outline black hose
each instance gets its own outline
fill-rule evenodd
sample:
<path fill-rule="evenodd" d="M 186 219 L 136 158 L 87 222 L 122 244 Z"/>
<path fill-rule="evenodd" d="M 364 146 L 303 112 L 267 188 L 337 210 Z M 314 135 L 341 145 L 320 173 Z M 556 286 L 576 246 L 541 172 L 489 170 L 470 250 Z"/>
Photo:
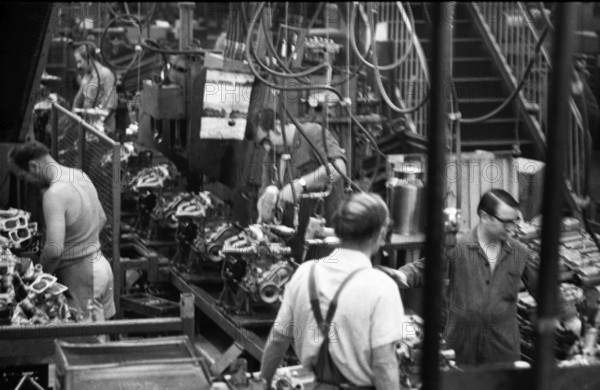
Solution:
<path fill-rule="evenodd" d="M 350 39 L 352 48 L 360 62 L 365 65 L 371 69 L 375 69 L 376 65 L 370 63 L 364 58 L 360 52 L 356 43 L 355 32 L 356 6 L 358 6 L 355 2 L 350 16 Z M 392 64 L 378 66 L 379 70 L 387 71 L 392 70 L 396 68 L 405 62 L 414 47 L 414 37 L 410 38 L 408 47 L 402 56 Z M 376 39 L 372 33 L 370 46 L 374 46 L 373 41 Z M 372 52 L 373 57 L 377 55 L 375 51 Z M 412 34 L 414 34 L 414 26 L 413 28 Z M 370 12 L 370 5 L 368 5 L 369 9 Z"/>
<path fill-rule="evenodd" d="M 327 66 L 327 64 L 323 63 L 316 66 L 310 68 L 306 70 L 295 74 L 286 66 L 286 62 L 280 58 L 274 47 L 272 42 L 269 36 L 267 28 L 265 23 L 262 23 L 262 27 L 265 34 L 265 40 L 270 51 L 272 56 L 276 59 L 278 64 L 285 70 L 290 73 L 284 73 L 275 71 L 271 69 L 258 60 L 258 56 L 255 57 L 260 65 L 266 70 L 270 73 L 276 76 L 286 78 L 298 78 L 307 76 L 314 73 L 319 70 Z M 260 9 L 261 11 L 260 15 L 256 15 L 262 17 L 262 10 L 264 7 Z M 249 30 L 248 34 L 251 34 L 251 30 Z"/>
<path fill-rule="evenodd" d="M 246 57 L 250 70 L 257 79 L 266 85 L 274 89 L 284 91 L 312 90 L 319 89 L 328 91 L 336 95 L 343 102 L 343 97 L 339 91 L 329 86 L 315 84 L 310 86 L 298 86 L 292 87 L 280 86 L 270 82 L 260 75 L 260 74 L 254 66 L 250 53 L 251 49 L 250 41 L 251 35 L 250 32 L 247 36 L 246 45 Z M 350 109 L 347 105 L 342 105 L 352 120 L 367 137 L 372 143 L 377 152 L 381 154 L 377 144 L 369 133 L 356 118 L 352 113 Z M 265 2 L 261 2 L 258 6 L 254 16 L 250 21 L 248 30 L 251 32 L 258 16 L 265 4 Z M 341 176 L 348 181 L 352 185 L 362 191 L 353 181 L 344 174 Z M 286 112 L 297 128 L 299 124 L 286 108 Z M 334 168 L 340 173 L 341 173 L 335 164 L 333 163 Z M 316 154 L 322 163 L 322 159 L 319 153 Z M 307 138 L 301 129 L 300 130 L 301 134 L 306 138 Z M 309 145 L 313 144 L 308 139 Z M 313 150 L 317 151 L 315 147 Z"/>
<path fill-rule="evenodd" d="M 138 27 L 139 33 L 141 38 L 142 32 L 141 26 L 138 19 L 130 15 L 125 15 L 123 16 L 119 16 L 111 20 L 108 24 L 104 29 L 100 41 L 100 48 L 104 47 L 103 43 L 105 42 L 108 31 L 112 26 L 112 25 L 121 20 L 129 22 Z M 138 52 L 135 52 L 131 61 L 125 66 L 117 65 L 108 60 L 101 49 L 101 54 L 103 62 L 113 71 L 120 70 L 125 70 L 126 73 L 135 63 L 139 54 Z"/>
<path fill-rule="evenodd" d="M 543 2 L 537 2 L 538 6 L 540 9 L 541 14 L 544 21 L 546 25 L 550 30 L 554 32 L 554 27 L 548 16 L 545 12 L 545 6 Z M 551 12 L 553 11 L 556 5 L 556 3 L 552 6 Z"/>
<path fill-rule="evenodd" d="M 530 73 L 536 60 L 541 48 L 541 46 L 548 32 L 548 26 L 543 31 L 535 47 L 534 52 L 529 61 L 526 69 L 522 76 L 520 81 L 516 89 L 514 89 L 510 96 L 502 103 L 496 108 L 490 112 L 481 116 L 474 118 L 462 118 L 458 120 L 462 123 L 471 124 L 485 121 L 489 119 L 497 114 L 509 104 L 517 95 L 521 90 L 525 84 L 526 80 Z"/>
<path fill-rule="evenodd" d="M 329 152 L 327 142 L 326 131 L 327 133 L 328 129 L 325 125 L 328 123 L 326 123 L 328 111 L 329 107 L 325 107 L 323 111 L 323 116 L 322 120 L 321 131 L 323 146 L 325 154 L 326 161 L 329 161 Z M 331 172 L 328 165 L 326 165 L 325 168 L 328 181 L 331 185 L 331 175 L 330 177 Z"/>
<path fill-rule="evenodd" d="M 285 111 L 287 115 L 303 137 L 308 143 L 315 153 L 320 165 L 326 166 L 330 163 L 328 161 L 324 161 L 319 150 L 318 149 L 306 134 L 302 128 L 302 125 L 293 116 L 286 107 Z M 344 173 L 338 168 L 336 164 L 332 160 L 331 164 L 334 168 L 339 173 L 342 178 L 346 180 L 359 191 L 362 192 L 359 186 L 355 183 Z"/>
<path fill-rule="evenodd" d="M 73 45 L 76 46 L 85 45 L 87 60 L 88 63 L 92 65 L 97 77 L 98 84 L 96 87 L 96 92 L 93 103 L 92 107 L 96 107 L 99 96 L 100 90 L 100 75 L 95 62 L 95 52 L 97 48 L 95 44 L 91 41 L 79 41 L 77 42 L 73 42 Z M 92 56 L 90 55 L 89 46 L 92 46 L 94 53 Z M 85 95 L 84 98 L 85 101 Z"/>
<path fill-rule="evenodd" d="M 283 140 L 284 146 L 284 153 L 289 156 L 292 156 L 289 152 L 289 146 L 287 141 L 287 137 L 285 129 L 285 114 L 284 110 L 286 109 L 285 104 L 286 99 L 285 92 L 282 92 L 280 103 L 280 108 L 279 112 L 280 116 L 280 122 Z M 292 183 L 292 179 L 293 180 L 288 161 L 286 165 L 282 184 L 285 185 L 286 178 L 289 178 L 289 181 L 293 200 L 295 205 L 299 203 L 298 199 L 298 195 L 296 193 L 295 188 Z"/>
<path fill-rule="evenodd" d="M 429 91 L 422 101 L 415 106 L 410 108 L 405 109 L 397 107 L 390 99 L 388 96 L 382 81 L 381 76 L 379 69 L 377 55 L 376 44 L 376 40 L 372 39 L 373 52 L 374 72 L 375 78 L 382 97 L 391 110 L 398 113 L 405 114 L 413 113 L 422 108 L 429 98 Z M 370 19 L 372 18 L 372 11 L 370 7 L 367 8 L 369 28 L 374 38 L 375 32 L 373 24 Z"/>
<path fill-rule="evenodd" d="M 302 79 L 326 66 L 326 64 L 319 65 L 295 74 L 289 69 L 289 65 L 293 57 L 289 57 L 287 64 L 279 57 L 273 45 L 272 41 L 268 38 L 269 34 L 265 24 L 263 23 L 263 30 L 266 37 L 267 46 L 271 54 L 277 61 L 280 67 L 288 73 L 283 73 L 275 71 L 262 62 L 254 50 L 253 46 L 249 47 L 254 58 L 261 68 L 271 74 L 271 75 L 286 78 L 294 78 L 303 84 L 308 85 L 311 83 L 309 79 Z M 345 78 L 340 80 L 330 82 L 331 87 L 343 84 L 357 76 L 364 66 L 361 62 L 359 67 Z M 309 24 L 309 27 L 313 25 L 317 12 Z M 246 13 L 242 6 L 243 19 L 246 20 Z M 247 34 L 251 34 L 250 30 Z"/>
<path fill-rule="evenodd" d="M 309 34 L 319 14 L 321 13 L 324 6 L 324 2 L 319 2 L 317 8 L 310 21 L 309 22 L 308 26 L 306 28 L 307 34 Z M 298 48 L 298 46 L 296 46 L 296 47 L 289 57 L 286 65 L 289 67 L 293 58 L 293 56 L 296 52 Z"/>
<path fill-rule="evenodd" d="M 160 48 L 157 43 L 150 39 L 142 39 L 139 43 L 143 48 L 153 52 L 176 55 L 181 54 L 181 55 L 186 54 L 190 54 L 195 55 L 204 54 L 207 52 L 203 49 L 189 50 L 184 50 L 166 49 Z M 151 43 L 157 46 L 153 47 L 147 43 Z"/>

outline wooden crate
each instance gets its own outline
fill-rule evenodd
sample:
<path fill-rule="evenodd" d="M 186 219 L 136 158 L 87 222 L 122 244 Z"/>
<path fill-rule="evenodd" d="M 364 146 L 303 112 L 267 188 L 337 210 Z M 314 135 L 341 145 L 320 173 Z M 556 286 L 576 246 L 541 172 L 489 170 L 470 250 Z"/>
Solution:
<path fill-rule="evenodd" d="M 194 347 L 184 336 L 159 339 L 135 340 L 128 342 L 114 342 L 102 344 L 75 344 L 56 341 L 56 371 L 58 386 L 61 390 L 90 389 L 104 390 L 132 388 L 149 389 L 192 389 L 207 390 L 211 388 L 211 381 L 206 369 L 195 356 Z"/>

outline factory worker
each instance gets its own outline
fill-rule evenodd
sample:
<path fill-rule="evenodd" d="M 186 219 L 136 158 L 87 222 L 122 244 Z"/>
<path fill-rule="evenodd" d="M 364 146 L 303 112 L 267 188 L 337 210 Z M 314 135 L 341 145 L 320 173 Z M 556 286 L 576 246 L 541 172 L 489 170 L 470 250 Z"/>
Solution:
<path fill-rule="evenodd" d="M 292 227 L 294 220 L 294 191 L 299 202 L 298 231 L 290 243 L 293 257 L 300 262 L 302 256 L 305 232 L 309 217 L 314 216 L 315 212 L 323 215 L 329 227 L 331 219 L 344 194 L 343 183 L 340 175 L 333 165 L 334 163 L 342 173 L 346 174 L 346 159 L 343 149 L 327 129 L 324 135 L 321 125 L 314 123 L 302 123 L 302 129 L 317 150 L 314 150 L 293 124 L 286 124 L 285 129 L 285 138 L 291 159 L 286 163 L 276 163 L 273 159 L 258 162 L 262 168 L 262 187 L 259 193 L 263 195 L 265 190 L 272 182 L 273 166 L 278 171 L 285 184 L 280 187 L 278 202 L 278 206 L 283 209 L 283 224 Z M 276 123 L 274 110 L 267 108 L 261 108 L 251 114 L 247 138 L 254 140 L 256 144 L 261 145 L 267 150 L 266 159 L 274 147 L 279 153 L 284 151 L 284 137 L 280 125 Z M 332 189 L 331 194 L 325 198 L 323 203 L 315 199 L 299 199 L 301 194 L 322 191 L 326 189 L 330 179 Z M 324 161 L 328 157 L 329 179 L 325 166 L 321 165 L 316 153 L 319 153 Z M 263 200 L 259 200 L 259 207 Z"/>
<path fill-rule="evenodd" d="M 396 349 L 403 336 L 404 310 L 396 284 L 385 274 L 373 268 L 370 258 L 380 249 L 390 220 L 386 204 L 378 195 L 369 193 L 356 193 L 342 200 L 332 222 L 335 233 L 341 241 L 340 248 L 328 256 L 317 261 L 308 261 L 300 265 L 286 286 L 283 300 L 266 346 L 261 365 L 261 375 L 269 384 L 288 347 L 292 345 L 303 366 L 312 370 L 316 377 L 315 389 L 336 389 L 340 388 L 389 390 L 400 389 L 399 366 Z M 325 324 L 330 306 L 337 307 L 329 324 Z M 331 304 L 338 292 L 337 306 Z"/>
<path fill-rule="evenodd" d="M 106 221 L 106 216 L 93 183 L 81 170 L 60 165 L 51 157 L 46 146 L 36 141 L 31 141 L 14 147 L 9 154 L 11 165 L 16 174 L 31 183 L 39 183 L 48 187 L 43 196 L 43 211 L 46 228 L 44 244 L 40 260 L 44 272 L 56 275 L 58 282 L 68 287 L 66 295 L 70 305 L 79 310 L 85 318 L 89 318 L 88 303 L 93 303 L 93 314 L 97 321 L 102 321 L 115 315 L 115 306 L 113 294 L 113 276 L 111 266 L 100 250 L 99 234 Z"/>
<path fill-rule="evenodd" d="M 80 87 L 74 99 L 72 108 L 76 113 L 81 109 L 96 109 L 103 114 L 92 114 L 96 116 L 106 114 L 103 121 L 104 129 L 107 134 L 113 134 L 116 128 L 115 115 L 115 111 L 117 107 L 118 99 L 116 88 L 115 77 L 112 71 L 101 64 L 96 57 L 95 48 L 82 45 L 74 49 L 74 56 L 77 68 L 81 75 Z"/>

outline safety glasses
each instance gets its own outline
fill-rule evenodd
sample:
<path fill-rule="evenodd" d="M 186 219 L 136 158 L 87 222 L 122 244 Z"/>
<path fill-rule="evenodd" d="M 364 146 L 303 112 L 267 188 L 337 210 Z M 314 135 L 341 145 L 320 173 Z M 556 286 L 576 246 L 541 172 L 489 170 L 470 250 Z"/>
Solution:
<path fill-rule="evenodd" d="M 519 218 L 512 220 L 506 220 L 502 219 L 497 216 L 493 214 L 489 213 L 488 215 L 489 215 L 497 220 L 503 224 L 505 228 L 514 228 L 520 221 L 520 219 Z"/>

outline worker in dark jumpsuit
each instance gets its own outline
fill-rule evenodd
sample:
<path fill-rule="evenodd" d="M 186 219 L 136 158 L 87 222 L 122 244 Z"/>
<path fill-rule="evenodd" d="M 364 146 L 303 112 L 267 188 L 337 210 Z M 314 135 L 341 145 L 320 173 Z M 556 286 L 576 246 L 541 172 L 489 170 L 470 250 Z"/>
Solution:
<path fill-rule="evenodd" d="M 293 239 L 289 242 L 295 260 L 300 261 L 304 250 L 304 240 L 306 228 L 309 218 L 317 213 L 325 218 L 327 227 L 344 194 L 343 182 L 338 171 L 334 168 L 333 163 L 345 176 L 346 172 L 346 160 L 344 152 L 327 129 L 324 135 L 321 125 L 314 123 L 304 123 L 302 129 L 317 150 L 314 150 L 292 123 L 285 126 L 287 144 L 291 158 L 287 166 L 288 173 L 279 168 L 280 176 L 284 181 L 279 194 L 279 205 L 283 210 L 282 224 L 293 227 L 294 223 L 294 190 L 299 202 L 298 229 Z M 261 108 L 250 115 L 250 132 L 249 137 L 269 151 L 272 147 L 283 152 L 284 137 L 279 126 L 274 126 L 274 112 L 270 109 Z M 261 165 L 262 187 L 259 194 L 271 183 L 270 173 L 274 165 L 280 168 L 281 165 L 269 160 L 269 152 L 264 155 L 265 160 L 257 163 Z M 322 202 L 317 199 L 300 199 L 300 195 L 310 192 L 324 191 L 331 182 L 331 193 Z M 323 160 L 328 160 L 328 169 L 320 163 L 317 152 L 321 155 Z"/>
<path fill-rule="evenodd" d="M 455 350 L 457 363 L 463 366 L 472 366 L 484 364 L 506 364 L 521 360 L 520 347 L 520 337 L 517 314 L 517 304 L 521 281 L 532 295 L 537 298 L 538 267 L 530 250 L 509 235 L 519 218 L 518 203 L 508 192 L 495 188 L 483 195 L 478 206 L 479 223 L 473 230 L 458 237 L 455 244 L 448 245 L 444 253 L 444 262 L 448 278 L 444 316 L 446 324 L 444 334 L 450 348 Z M 395 272 L 400 287 L 420 287 L 424 281 L 424 260 L 405 265 Z M 578 335 L 581 330 L 581 323 L 577 316 L 577 311 L 567 305 L 563 297 L 559 294 L 559 312 L 557 325 Z"/>

